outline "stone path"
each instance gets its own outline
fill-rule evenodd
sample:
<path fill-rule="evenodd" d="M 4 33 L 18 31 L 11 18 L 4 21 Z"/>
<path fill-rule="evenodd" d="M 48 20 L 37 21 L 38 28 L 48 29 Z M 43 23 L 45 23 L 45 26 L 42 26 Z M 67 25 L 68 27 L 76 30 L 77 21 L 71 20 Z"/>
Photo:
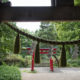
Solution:
<path fill-rule="evenodd" d="M 22 73 L 22 80 L 80 80 L 80 68 L 56 68 L 55 67 L 54 72 L 51 72 L 49 69 L 49 67 L 39 67 L 34 69 L 38 72 L 36 73 L 29 73 L 26 71 L 30 71 L 30 68 L 22 68 L 20 69 Z"/>

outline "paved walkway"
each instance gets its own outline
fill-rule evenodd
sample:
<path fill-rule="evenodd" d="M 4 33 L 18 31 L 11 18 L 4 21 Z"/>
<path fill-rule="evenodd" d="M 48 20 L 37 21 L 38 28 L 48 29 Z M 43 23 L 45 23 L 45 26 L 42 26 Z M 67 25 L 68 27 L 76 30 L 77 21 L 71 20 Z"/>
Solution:
<path fill-rule="evenodd" d="M 22 80 L 80 80 L 80 68 L 56 68 L 55 67 L 54 72 L 49 71 L 49 67 L 38 67 L 40 68 L 36 68 L 34 69 L 38 72 L 36 73 L 29 73 L 26 71 L 30 71 L 30 68 L 22 68 L 20 69 L 22 73 Z"/>

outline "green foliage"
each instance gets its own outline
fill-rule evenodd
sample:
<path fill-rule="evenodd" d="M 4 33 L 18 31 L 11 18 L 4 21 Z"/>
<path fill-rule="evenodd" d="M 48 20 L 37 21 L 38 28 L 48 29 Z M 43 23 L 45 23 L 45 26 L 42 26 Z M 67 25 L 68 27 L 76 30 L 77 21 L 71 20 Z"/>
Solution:
<path fill-rule="evenodd" d="M 40 30 L 35 32 L 36 34 L 35 35 L 41 38 L 46 39 L 52 40 L 56 40 L 56 33 L 55 26 L 51 24 L 48 22 L 42 22 L 40 28 Z"/>
<path fill-rule="evenodd" d="M 80 67 L 80 59 L 74 59 L 76 60 L 68 59 L 67 63 L 69 64 L 66 66 L 71 67 Z"/>
<path fill-rule="evenodd" d="M 80 0 L 74 0 L 74 5 L 76 6 L 80 6 Z"/>
<path fill-rule="evenodd" d="M 32 41 L 32 40 L 22 35 L 20 35 L 20 41 L 22 46 L 21 47 L 21 54 L 24 58 L 27 54 L 27 50 L 23 48 L 31 47 Z M 30 32 L 26 29 L 20 29 L 23 31 L 26 33 L 32 34 L 30 33 L 32 32 Z"/>
<path fill-rule="evenodd" d="M 35 63 L 38 64 L 40 63 L 40 53 L 39 42 L 38 42 L 36 46 L 35 55 Z"/>
<path fill-rule="evenodd" d="M 11 66 L 23 67 L 27 67 L 28 66 L 28 62 L 27 58 L 24 58 L 20 55 L 13 54 L 9 54 L 4 60 L 5 63 L 10 66 L 13 65 Z"/>
<path fill-rule="evenodd" d="M 0 53 L 0 61 L 4 59 L 8 54 L 6 53 Z"/>
<path fill-rule="evenodd" d="M 2 65 L 4 66 L 0 66 L 0 80 L 21 80 L 21 74 L 18 68 L 12 66 L 8 66 Z"/>
<path fill-rule="evenodd" d="M 9 54 L 7 53 L 12 53 L 13 49 L 13 45 L 14 39 L 16 33 L 6 25 L 3 23 L 1 23 L 0 26 L 0 63 L 2 63 L 4 58 Z M 13 22 L 12 25 L 14 25 Z"/>
<path fill-rule="evenodd" d="M 22 47 L 30 47 L 32 42 L 32 40 L 22 35 L 20 35 L 21 43 Z M 26 29 L 21 29 L 23 32 L 31 34 L 31 32 Z"/>
<path fill-rule="evenodd" d="M 0 64 L 2 64 L 3 60 L 8 54 L 9 52 L 10 54 L 13 53 L 14 47 L 14 41 L 16 34 L 16 32 L 10 28 L 9 29 L 8 25 L 6 25 L 3 23 L 1 23 L 0 26 Z M 21 44 L 23 47 L 27 47 L 31 45 L 31 40 L 30 39 L 26 39 L 26 37 L 25 37 L 21 35 L 20 34 L 21 38 Z M 26 67 L 27 66 L 27 62 L 23 61 L 20 62 L 22 63 L 17 63 L 18 66 L 25 66 Z M 16 23 L 9 22 L 11 23 L 9 24 L 16 25 Z M 25 32 L 28 32 L 26 29 Z M 12 66 L 13 64 L 12 62 L 12 64 L 10 63 Z M 24 58 L 26 55 L 25 53 Z M 24 54 L 24 53 L 23 52 L 23 54 Z M 16 63 L 15 62 L 15 64 L 16 64 Z"/>
<path fill-rule="evenodd" d="M 10 0 L 2 0 L 3 3 L 5 3 L 9 1 Z"/>
<path fill-rule="evenodd" d="M 28 71 L 28 73 L 37 73 L 37 71 L 35 70 L 33 71 Z"/>
<path fill-rule="evenodd" d="M 72 41 L 72 40 L 77 40 L 80 39 L 80 22 L 75 21 L 75 22 L 52 22 L 51 24 L 55 24 L 56 27 L 56 32 L 57 32 L 57 41 Z M 67 54 L 69 54 L 69 55 L 66 56 L 69 58 L 73 54 L 70 54 L 70 47 L 72 47 L 73 50 L 73 45 L 70 46 L 70 45 L 68 45 L 66 46 L 66 52 L 67 52 Z M 80 52 L 79 53 L 80 53 Z M 69 56 L 69 57 L 68 56 Z"/>
<path fill-rule="evenodd" d="M 13 51 L 13 48 L 14 38 L 16 34 L 15 32 L 6 25 L 3 23 L 1 23 L 0 26 L 0 53 L 4 53 L 2 54 L 8 53 Z"/>
<path fill-rule="evenodd" d="M 32 71 L 23 70 L 25 71 L 22 72 L 31 73 L 37 73 L 37 71 L 36 70 Z"/>
<path fill-rule="evenodd" d="M 35 32 L 36 34 L 35 35 L 45 39 L 48 40 L 46 39 L 50 40 L 63 41 L 69 41 L 76 40 L 80 39 L 80 22 L 77 21 L 73 22 L 74 21 L 68 22 L 69 21 L 65 22 L 42 22 L 40 28 L 40 30 Z M 74 45 L 66 45 L 66 55 L 67 59 L 70 59 L 72 55 L 73 52 L 70 52 L 70 48 L 72 48 L 73 51 L 74 49 Z M 61 51 L 61 46 L 58 46 L 58 51 L 57 54 L 59 58 Z M 50 46 L 46 44 L 44 44 L 42 42 L 41 47 L 42 49 L 44 47 L 45 48 Z M 79 57 L 80 55 L 80 49 L 79 51 Z M 79 43 L 78 46 L 80 46 Z M 46 56 L 42 55 L 43 56 L 45 57 Z M 74 66 L 76 64 L 75 62 Z M 77 0 L 75 0 L 76 1 L 77 3 Z M 79 2 L 80 2 L 80 0 L 78 1 Z"/>
<path fill-rule="evenodd" d="M 21 48 L 20 43 L 20 38 L 19 33 L 18 33 L 15 40 L 14 48 L 14 52 L 15 54 L 19 54 L 20 52 L 20 48 L 21 50 L 20 46 Z"/>
<path fill-rule="evenodd" d="M 79 33 L 80 35 L 80 22 L 76 22 L 78 21 L 74 22 L 55 22 L 51 24 L 55 24 L 56 28 L 57 36 L 58 36 L 57 40 L 62 41 L 76 40 L 80 38 Z"/>
<path fill-rule="evenodd" d="M 50 23 L 51 22 L 41 22 L 40 28 L 38 32 L 37 30 L 35 33 L 35 36 L 37 36 L 44 39 L 49 40 L 56 40 L 57 38 L 56 30 L 55 25 Z M 49 45 L 42 43 L 41 43 L 40 47 L 42 48 L 46 48 L 44 47 L 48 48 L 49 46 Z"/>

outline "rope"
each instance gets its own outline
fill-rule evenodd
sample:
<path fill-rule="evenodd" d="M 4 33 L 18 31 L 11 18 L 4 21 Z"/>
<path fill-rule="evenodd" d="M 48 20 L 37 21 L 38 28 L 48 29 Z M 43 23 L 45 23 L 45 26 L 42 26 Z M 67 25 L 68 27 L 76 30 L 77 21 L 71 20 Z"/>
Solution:
<path fill-rule="evenodd" d="M 18 33 L 23 35 L 35 41 L 38 41 L 44 43 L 57 45 L 61 45 L 66 44 L 67 45 L 76 44 L 80 43 L 80 40 L 71 41 L 59 42 L 61 41 L 56 41 L 41 39 L 43 38 L 33 36 L 20 30 L 14 26 L 7 22 L 3 22 L 10 27 L 10 28 Z"/>

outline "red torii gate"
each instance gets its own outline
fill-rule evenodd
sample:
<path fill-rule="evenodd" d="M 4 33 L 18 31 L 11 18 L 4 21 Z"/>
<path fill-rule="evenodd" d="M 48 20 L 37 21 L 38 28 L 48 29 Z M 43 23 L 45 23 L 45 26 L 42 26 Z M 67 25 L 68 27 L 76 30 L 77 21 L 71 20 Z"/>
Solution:
<path fill-rule="evenodd" d="M 49 52 L 49 48 L 41 48 L 40 50 L 40 54 L 48 54 Z M 35 53 L 33 51 L 32 60 L 31 71 L 34 71 L 34 59 Z M 53 71 L 53 61 L 51 56 L 50 61 L 50 70 Z M 53 54 L 56 54 L 56 48 L 53 48 Z M 31 48 L 27 48 L 27 50 L 31 50 Z"/>
<path fill-rule="evenodd" d="M 40 48 L 40 54 L 48 54 L 49 52 L 49 48 Z M 53 48 L 53 54 L 56 54 L 56 48 Z M 27 48 L 27 50 L 31 50 L 31 48 Z"/>

